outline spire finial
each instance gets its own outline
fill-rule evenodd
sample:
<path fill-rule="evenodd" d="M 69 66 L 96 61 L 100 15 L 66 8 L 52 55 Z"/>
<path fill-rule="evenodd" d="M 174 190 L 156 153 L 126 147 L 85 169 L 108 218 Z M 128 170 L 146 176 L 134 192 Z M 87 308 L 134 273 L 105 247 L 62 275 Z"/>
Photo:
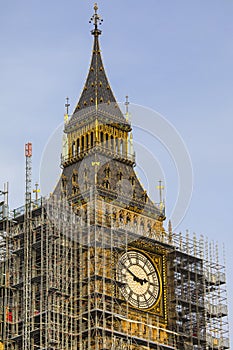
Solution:
<path fill-rule="evenodd" d="M 172 234 L 173 236 L 172 229 L 172 225 L 171 220 L 169 220 L 168 225 L 168 229 L 169 239 L 169 243 L 173 242 L 172 241 Z"/>
<path fill-rule="evenodd" d="M 98 6 L 96 2 L 94 5 L 95 14 L 97 14 L 98 8 Z"/>
<path fill-rule="evenodd" d="M 94 5 L 94 9 L 95 13 L 94 14 L 90 19 L 89 23 L 93 22 L 93 24 L 95 28 L 95 29 L 90 32 L 94 35 L 98 35 L 97 36 L 101 34 L 101 30 L 98 29 L 98 24 L 101 25 L 103 21 L 100 16 L 99 16 L 97 12 L 98 10 L 98 6 L 96 2 Z"/>
<path fill-rule="evenodd" d="M 38 193 L 40 193 L 39 185 L 37 181 L 35 184 L 35 189 L 33 189 L 33 193 L 35 193 L 35 200 L 38 201 Z"/>
<path fill-rule="evenodd" d="M 69 115 L 69 108 L 70 106 L 69 101 L 69 97 L 66 97 L 66 105 L 65 103 L 66 110 L 66 114 Z"/>
<path fill-rule="evenodd" d="M 162 180 L 159 180 L 159 186 L 158 184 L 157 188 L 159 191 L 160 202 L 159 205 L 161 214 L 163 214 L 165 209 L 164 199 L 163 198 L 163 194 L 164 186 L 162 184 Z"/>
<path fill-rule="evenodd" d="M 158 184 L 157 188 L 159 191 L 160 203 L 164 202 L 163 201 L 162 191 L 164 190 L 164 186 L 162 184 L 162 180 L 157 181 L 159 182 L 159 186 Z"/>
<path fill-rule="evenodd" d="M 125 104 L 126 108 L 126 115 L 128 115 L 129 109 L 128 111 L 129 103 L 129 98 L 127 94 L 126 96 Z"/>

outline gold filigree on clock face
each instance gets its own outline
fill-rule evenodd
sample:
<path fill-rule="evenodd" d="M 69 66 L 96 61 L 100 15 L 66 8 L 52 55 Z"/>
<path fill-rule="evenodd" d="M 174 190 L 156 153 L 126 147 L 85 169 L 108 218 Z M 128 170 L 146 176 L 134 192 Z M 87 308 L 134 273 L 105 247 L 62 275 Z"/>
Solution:
<path fill-rule="evenodd" d="M 121 292 L 127 301 L 132 305 L 141 309 L 148 309 L 152 307 L 157 301 L 159 297 L 160 291 L 160 286 L 159 277 L 157 271 L 155 267 L 149 258 L 143 254 L 137 251 L 132 250 L 125 253 L 120 257 L 117 268 L 117 277 L 120 287 Z"/>

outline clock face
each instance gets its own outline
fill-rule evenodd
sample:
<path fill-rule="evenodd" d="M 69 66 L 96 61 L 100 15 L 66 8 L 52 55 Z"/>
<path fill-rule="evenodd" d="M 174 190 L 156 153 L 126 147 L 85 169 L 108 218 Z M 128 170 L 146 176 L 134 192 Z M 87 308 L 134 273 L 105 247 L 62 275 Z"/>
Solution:
<path fill-rule="evenodd" d="M 160 282 L 157 270 L 149 258 L 143 254 L 137 251 L 132 250 L 125 253 L 120 257 L 117 268 L 117 277 L 121 291 L 126 300 L 132 305 L 141 309 L 148 309 L 152 307 L 157 301 L 159 297 L 160 293 Z"/>

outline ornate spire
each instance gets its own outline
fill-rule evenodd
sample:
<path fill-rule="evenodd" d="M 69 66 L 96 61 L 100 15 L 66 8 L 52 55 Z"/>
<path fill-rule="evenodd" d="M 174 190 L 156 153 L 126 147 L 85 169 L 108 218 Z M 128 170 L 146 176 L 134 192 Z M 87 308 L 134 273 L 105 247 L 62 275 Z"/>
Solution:
<path fill-rule="evenodd" d="M 79 120 L 86 117 L 86 113 L 94 114 L 98 119 L 104 116 L 108 118 L 108 122 L 120 123 L 125 125 L 126 123 L 128 129 L 130 127 L 123 115 L 117 103 L 106 74 L 103 64 L 99 42 L 99 36 L 101 33 L 98 26 L 103 22 L 97 11 L 99 7 L 95 3 L 94 8 L 95 12 L 89 21 L 94 24 L 94 29 L 90 32 L 94 35 L 94 39 L 91 62 L 86 81 L 82 92 L 73 114 L 68 125 L 70 126 L 74 125 Z"/>

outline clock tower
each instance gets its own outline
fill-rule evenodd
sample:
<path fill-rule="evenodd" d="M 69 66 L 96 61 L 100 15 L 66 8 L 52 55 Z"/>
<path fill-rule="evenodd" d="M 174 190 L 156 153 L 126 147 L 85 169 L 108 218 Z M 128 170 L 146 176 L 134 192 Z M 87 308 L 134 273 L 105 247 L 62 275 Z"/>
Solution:
<path fill-rule="evenodd" d="M 151 201 L 136 175 L 132 130 L 127 109 L 124 115 L 116 101 L 104 68 L 99 41 L 101 34 L 100 26 L 102 22 L 96 3 L 91 21 L 94 27 L 91 33 L 93 37 L 93 46 L 90 66 L 82 92 L 72 114 L 68 115 L 69 101 L 65 116 L 62 154 L 61 158 L 62 174 L 54 192 L 48 199 L 42 198 L 32 202 L 28 189 L 26 206 L 13 210 L 13 218 L 0 211 L 0 274 L 2 278 L 0 286 L 0 349 L 15 350 L 108 350 L 146 350 L 153 349 L 196 350 L 229 349 L 225 278 L 225 269 L 219 260 L 216 247 L 194 237 L 178 235 L 172 232 L 171 223 L 167 232 L 164 228 L 165 210 L 163 203 L 156 204 Z M 3 201 L 4 208 L 9 206 Z"/>
<path fill-rule="evenodd" d="M 91 19 L 95 28 L 91 31 L 94 41 L 90 66 L 82 93 L 72 115 L 65 118 L 64 141 L 62 160 L 63 172 L 55 193 L 62 201 L 67 200 L 78 217 L 83 217 L 89 233 L 82 233 L 77 240 L 81 243 L 80 254 L 82 268 L 80 272 L 80 294 L 79 305 L 80 329 L 85 329 L 80 334 L 80 342 L 84 349 L 120 349 L 127 348 L 132 349 L 149 348 L 158 342 L 168 342 L 167 289 L 167 257 L 169 250 L 164 244 L 158 243 L 167 235 L 163 227 L 165 216 L 164 207 L 153 203 L 147 195 L 135 173 L 135 155 L 133 150 L 131 125 L 127 113 L 123 115 L 114 96 L 103 65 L 99 40 L 101 33 L 100 26 L 102 21 L 98 13 L 98 8 L 95 3 L 95 12 Z M 136 338 L 141 339 L 137 346 Z"/>

